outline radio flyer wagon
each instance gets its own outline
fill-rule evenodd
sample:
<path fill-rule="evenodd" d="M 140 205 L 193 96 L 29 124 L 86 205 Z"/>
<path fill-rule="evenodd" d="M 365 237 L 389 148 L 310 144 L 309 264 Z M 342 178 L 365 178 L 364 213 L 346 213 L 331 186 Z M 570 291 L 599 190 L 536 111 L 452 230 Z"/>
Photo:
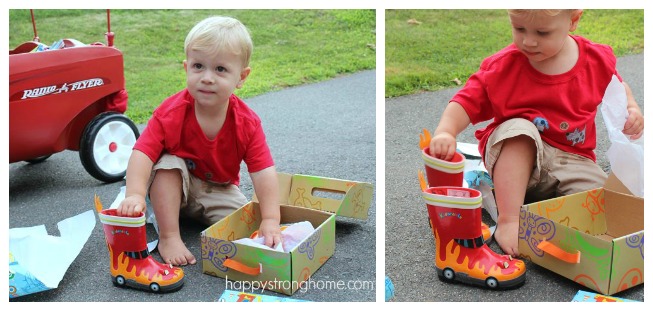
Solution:
<path fill-rule="evenodd" d="M 110 28 L 110 13 L 107 9 L 108 30 L 106 34 L 107 44 L 97 42 L 87 45 L 73 39 L 63 39 L 48 47 L 39 42 L 32 12 L 32 19 L 35 37 L 32 41 L 24 42 L 9 52 L 9 163 L 24 161 L 35 163 L 43 161 L 53 154 L 66 150 L 78 151 L 82 165 L 91 176 L 105 182 L 114 182 L 124 178 L 129 158 L 139 132 L 133 122 L 123 114 L 126 110 L 128 97 L 125 88 L 122 52 L 113 45 L 113 34 Z"/>

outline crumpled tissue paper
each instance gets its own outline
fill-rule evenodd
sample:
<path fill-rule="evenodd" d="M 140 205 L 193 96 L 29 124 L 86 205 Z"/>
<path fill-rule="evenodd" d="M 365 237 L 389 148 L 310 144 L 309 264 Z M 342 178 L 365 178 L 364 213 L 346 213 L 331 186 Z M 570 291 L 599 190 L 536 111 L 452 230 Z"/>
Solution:
<path fill-rule="evenodd" d="M 57 225 L 61 236 L 52 236 L 48 234 L 44 225 L 31 227 L 13 228 L 9 230 L 9 299 L 51 289 L 57 288 L 59 284 L 69 267 L 76 258 L 89 238 L 96 223 L 94 210 L 90 210 L 80 214 L 60 221 Z"/>

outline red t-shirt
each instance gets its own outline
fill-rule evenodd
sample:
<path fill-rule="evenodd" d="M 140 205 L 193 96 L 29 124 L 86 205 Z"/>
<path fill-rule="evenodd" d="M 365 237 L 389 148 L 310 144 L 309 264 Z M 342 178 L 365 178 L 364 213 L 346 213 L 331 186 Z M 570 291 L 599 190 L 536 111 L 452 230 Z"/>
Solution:
<path fill-rule="evenodd" d="M 232 94 L 229 100 L 229 105 L 225 121 L 217 136 L 212 140 L 207 138 L 196 119 L 194 107 L 194 99 L 186 89 L 168 98 L 155 110 L 144 131 L 133 148 L 144 153 L 155 163 L 164 152 L 177 156 L 185 160 L 190 173 L 203 180 L 223 184 L 232 184 L 239 185 L 240 162 L 245 161 L 249 172 L 256 172 L 274 165 L 273 161 L 261 124 L 260 118 L 241 100 L 236 96 Z"/>
<path fill-rule="evenodd" d="M 596 146 L 596 138 L 595 115 L 613 75 L 621 81 L 616 69 L 616 58 L 611 48 L 606 45 L 597 44 L 578 36 L 570 36 L 577 42 L 579 49 L 579 59 L 570 71 L 557 75 L 546 75 L 533 68 L 526 57 L 512 44 L 484 60 L 480 66 L 480 70 L 473 74 L 463 88 L 450 100 L 461 104 L 474 124 L 494 118 L 493 122 L 483 129 L 476 131 L 480 152 L 484 157 L 487 140 L 497 126 L 509 119 L 522 118 L 532 121 L 539 130 L 542 140 L 552 146 L 564 151 L 580 155 L 596 161 L 594 150 Z"/>

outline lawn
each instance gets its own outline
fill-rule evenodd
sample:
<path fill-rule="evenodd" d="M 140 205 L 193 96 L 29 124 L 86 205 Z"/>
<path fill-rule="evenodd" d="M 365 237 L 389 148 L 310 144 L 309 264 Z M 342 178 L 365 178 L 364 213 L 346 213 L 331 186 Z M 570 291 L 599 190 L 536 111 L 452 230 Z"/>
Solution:
<path fill-rule="evenodd" d="M 386 19 L 385 24 L 386 34 L 385 97 L 392 97 L 458 86 L 458 82 L 464 84 L 469 76 L 476 71 L 483 59 L 511 43 L 511 28 L 506 10 L 388 10 L 385 15 Z M 582 35 L 595 42 L 611 45 L 617 56 L 642 53 L 644 46 L 644 10 L 585 10 L 575 34 Z"/>
<path fill-rule="evenodd" d="M 115 34 L 115 46 L 124 52 L 126 88 L 129 94 L 129 107 L 126 114 L 136 123 L 145 123 L 162 100 L 186 86 L 182 62 L 185 58 L 183 44 L 188 31 L 200 20 L 213 15 L 225 15 L 235 17 L 244 23 L 250 31 L 255 46 L 251 61 L 252 72 L 242 89 L 235 91 L 240 97 L 245 98 L 297 85 L 325 80 L 344 74 L 375 68 L 376 16 L 374 10 L 111 10 L 111 29 Z M 49 45 L 62 38 L 73 38 L 85 43 L 105 42 L 104 34 L 107 30 L 106 10 L 35 10 L 37 32 L 42 42 Z M 34 37 L 29 10 L 9 10 L 9 49 Z"/>

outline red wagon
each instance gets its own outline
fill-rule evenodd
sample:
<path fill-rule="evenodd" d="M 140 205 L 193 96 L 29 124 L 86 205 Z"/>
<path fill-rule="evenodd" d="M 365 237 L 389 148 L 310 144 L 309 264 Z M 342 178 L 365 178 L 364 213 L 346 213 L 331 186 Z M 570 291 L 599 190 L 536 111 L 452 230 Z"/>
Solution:
<path fill-rule="evenodd" d="M 129 157 L 139 132 L 133 122 L 123 114 L 126 110 L 128 97 L 125 88 L 122 52 L 113 46 L 113 34 L 110 30 L 109 10 L 107 13 L 109 29 L 106 35 L 107 43 L 96 43 L 85 45 L 73 39 L 63 39 L 48 48 L 40 43 L 34 26 L 35 39 L 24 43 L 9 52 L 9 162 L 27 161 L 32 163 L 41 162 L 53 154 L 65 150 L 79 151 L 81 163 L 88 173 L 97 179 L 106 182 L 114 182 L 124 178 Z"/>

